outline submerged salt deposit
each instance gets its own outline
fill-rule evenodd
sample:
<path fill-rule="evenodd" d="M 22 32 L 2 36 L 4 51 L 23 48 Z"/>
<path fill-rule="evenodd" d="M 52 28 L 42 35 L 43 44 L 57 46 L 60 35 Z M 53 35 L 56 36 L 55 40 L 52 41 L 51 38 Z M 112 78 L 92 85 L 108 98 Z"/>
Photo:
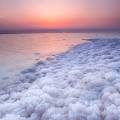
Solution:
<path fill-rule="evenodd" d="M 0 120 L 120 120 L 120 39 L 97 39 L 95 40 L 89 40 L 89 42 L 77 46 L 73 48 L 67 52 L 53 57 L 44 62 L 45 61 L 41 61 L 37 63 L 30 68 L 23 71 L 18 75 L 16 75 L 10 83 L 7 79 L 2 82 L 0 88 Z"/>

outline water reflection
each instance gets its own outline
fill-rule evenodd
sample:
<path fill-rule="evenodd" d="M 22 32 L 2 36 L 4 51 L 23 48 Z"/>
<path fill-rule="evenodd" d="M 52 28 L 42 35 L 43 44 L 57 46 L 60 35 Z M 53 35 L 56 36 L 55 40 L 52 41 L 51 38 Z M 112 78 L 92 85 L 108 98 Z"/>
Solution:
<path fill-rule="evenodd" d="M 76 37 L 69 34 L 38 34 L 31 34 L 27 35 L 27 34 L 25 35 L 9 35 L 0 37 L 0 52 L 1 54 L 5 53 L 3 54 L 23 53 L 27 54 L 28 53 L 40 52 L 41 54 L 46 55 L 55 54 L 68 50 L 69 48 L 70 47 L 79 43 L 83 42 L 84 41 L 79 38 L 74 38 Z"/>
<path fill-rule="evenodd" d="M 6 35 L 0 35 L 0 72 L 0 76 L 1 76 L 6 72 L 11 72 L 23 69 L 28 66 L 35 62 L 35 60 L 40 60 L 52 55 L 61 53 L 66 51 L 73 46 L 78 44 L 81 43 L 86 42 L 81 39 L 79 34 L 61 34 L 58 33 L 54 34 L 24 34 Z"/>

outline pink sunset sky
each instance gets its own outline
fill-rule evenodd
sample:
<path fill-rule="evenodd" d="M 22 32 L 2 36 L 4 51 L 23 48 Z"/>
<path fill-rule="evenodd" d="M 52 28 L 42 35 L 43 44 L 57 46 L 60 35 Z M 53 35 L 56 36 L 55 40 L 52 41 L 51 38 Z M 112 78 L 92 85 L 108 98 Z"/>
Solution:
<path fill-rule="evenodd" d="M 33 29 L 46 29 L 71 28 L 85 28 L 83 29 L 90 28 L 107 28 L 111 29 L 116 28 L 120 28 L 120 0 L 0 0 L 0 30 L 5 29 Z"/>

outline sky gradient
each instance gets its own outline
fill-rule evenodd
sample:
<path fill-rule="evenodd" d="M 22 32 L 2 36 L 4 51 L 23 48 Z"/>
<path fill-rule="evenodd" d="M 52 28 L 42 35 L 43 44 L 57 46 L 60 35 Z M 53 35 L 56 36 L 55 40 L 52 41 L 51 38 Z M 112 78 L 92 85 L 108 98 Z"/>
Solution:
<path fill-rule="evenodd" d="M 0 30 L 13 29 L 46 29 L 71 28 L 75 28 L 86 29 L 90 28 L 111 29 L 120 29 L 120 4 L 120 0 L 0 0 Z"/>

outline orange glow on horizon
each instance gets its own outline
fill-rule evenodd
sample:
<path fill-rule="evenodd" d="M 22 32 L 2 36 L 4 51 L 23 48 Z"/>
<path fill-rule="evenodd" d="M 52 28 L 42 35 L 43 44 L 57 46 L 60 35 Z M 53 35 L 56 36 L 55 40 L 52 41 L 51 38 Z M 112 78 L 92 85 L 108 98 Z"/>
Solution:
<path fill-rule="evenodd" d="M 97 27 L 103 27 L 103 25 L 106 27 L 111 25 L 112 23 L 112 21 L 108 18 L 83 18 L 84 17 L 80 18 L 76 18 L 78 19 L 74 18 L 74 19 L 69 16 L 67 17 L 69 18 L 65 17 L 51 17 L 48 16 L 43 18 L 36 17 L 28 18 L 21 23 L 22 24 L 30 26 L 37 28 L 75 28 L 73 27 L 78 28 L 76 27 L 80 28 L 78 27 L 82 28 Z"/>

